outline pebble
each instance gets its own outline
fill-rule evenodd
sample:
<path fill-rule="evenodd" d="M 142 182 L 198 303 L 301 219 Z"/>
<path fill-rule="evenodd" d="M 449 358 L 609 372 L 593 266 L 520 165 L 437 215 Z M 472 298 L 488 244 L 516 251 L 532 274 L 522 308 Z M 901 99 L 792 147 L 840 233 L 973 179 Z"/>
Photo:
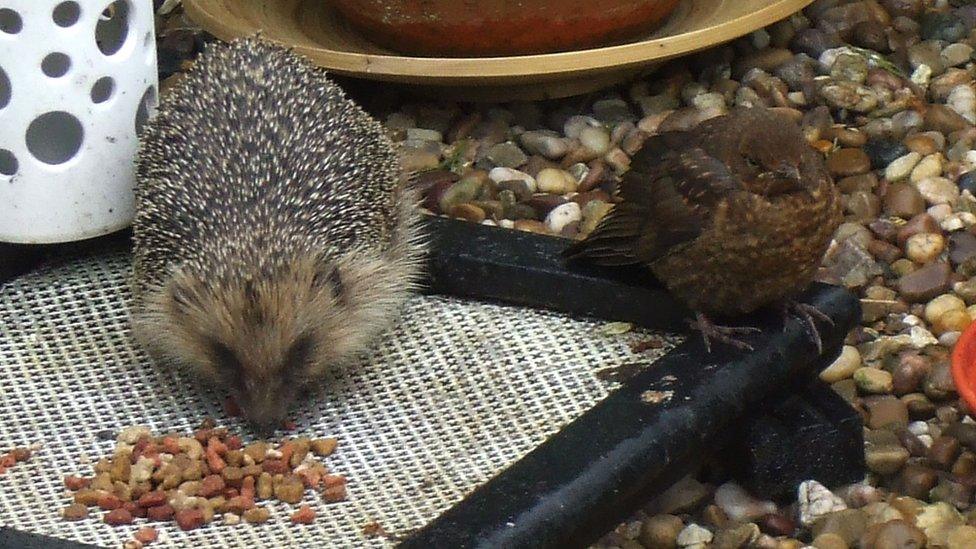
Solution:
<path fill-rule="evenodd" d="M 820 90 L 820 94 L 831 107 L 862 113 L 870 112 L 878 106 L 879 100 L 878 94 L 870 88 L 856 82 L 838 81 L 823 86 Z"/>
<path fill-rule="evenodd" d="M 948 67 L 952 67 L 962 65 L 970 61 L 974 53 L 974 49 L 971 45 L 960 42 L 948 45 L 941 53 L 943 63 Z"/>
<path fill-rule="evenodd" d="M 971 124 L 967 119 L 948 106 L 937 104 L 933 104 L 928 106 L 924 115 L 925 125 L 929 130 L 937 131 L 946 135 L 965 129 Z"/>
<path fill-rule="evenodd" d="M 892 475 L 902 468 L 910 456 L 909 452 L 903 447 L 898 438 L 892 431 L 880 429 L 865 432 L 865 461 L 867 466 L 871 471 L 881 475 Z"/>
<path fill-rule="evenodd" d="M 976 547 L 976 527 L 968 525 L 962 525 L 954 528 L 948 535 L 946 541 L 946 545 L 947 549 L 971 549 Z"/>
<path fill-rule="evenodd" d="M 580 142 L 585 149 L 594 157 L 600 156 L 604 154 L 609 150 L 611 142 L 609 132 L 602 126 L 597 127 L 587 126 L 580 131 L 579 138 Z"/>
<path fill-rule="evenodd" d="M 885 168 L 901 157 L 908 154 L 910 152 L 906 146 L 901 142 L 884 139 L 870 140 L 863 148 L 864 152 L 869 156 L 871 163 L 873 169 L 881 169 Z M 906 168 L 905 178 L 907 175 L 913 166 Z M 920 160 L 921 156 L 917 158 Z"/>
<path fill-rule="evenodd" d="M 924 157 L 913 169 L 910 175 L 910 181 L 916 183 L 925 179 L 941 175 L 943 168 L 943 162 L 941 154 L 937 153 Z"/>
<path fill-rule="evenodd" d="M 889 372 L 875 368 L 863 367 L 856 370 L 852 376 L 859 390 L 864 393 L 869 394 L 882 394 L 891 392 L 893 388 L 892 377 Z"/>
<path fill-rule="evenodd" d="M 965 524 L 965 520 L 953 506 L 944 502 L 939 502 L 923 506 L 916 518 L 916 526 L 922 530 L 931 546 L 947 546 L 949 535 L 957 528 Z"/>
<path fill-rule="evenodd" d="M 905 245 L 905 252 L 907 257 L 913 261 L 924 264 L 933 261 L 938 258 L 945 248 L 945 239 L 941 233 L 920 233 L 910 236 Z"/>
<path fill-rule="evenodd" d="M 547 168 L 540 171 L 536 176 L 537 190 L 540 192 L 561 195 L 577 191 L 578 184 L 575 178 L 569 173 L 561 169 Z"/>
<path fill-rule="evenodd" d="M 746 523 L 732 526 L 721 530 L 717 532 L 712 543 L 709 547 L 711 549 L 737 549 L 749 547 L 751 543 L 758 539 L 761 534 L 759 527 L 753 523 Z"/>
<path fill-rule="evenodd" d="M 488 150 L 487 159 L 497 166 L 508 168 L 517 168 L 525 164 L 528 159 L 527 155 L 515 144 L 510 142 L 505 142 L 494 145 Z"/>
<path fill-rule="evenodd" d="M 809 527 L 817 521 L 830 513 L 847 509 L 845 502 L 820 483 L 814 480 L 808 480 L 801 483 L 798 489 L 798 501 L 800 522 L 805 526 Z"/>
<path fill-rule="evenodd" d="M 904 402 L 897 398 L 888 395 L 871 400 L 865 404 L 868 411 L 869 418 L 867 423 L 870 428 L 876 429 L 904 427 L 908 424 L 909 418 L 908 408 Z"/>
<path fill-rule="evenodd" d="M 926 304 L 924 311 L 925 319 L 931 324 L 938 322 L 941 317 L 950 312 L 957 311 L 965 312 L 966 304 L 962 299 L 952 294 L 943 294 L 933 299 Z"/>
<path fill-rule="evenodd" d="M 927 203 L 935 205 L 940 204 L 951 204 L 958 200 L 960 193 L 959 188 L 950 180 L 944 177 L 930 176 L 916 180 L 916 187 Z M 920 162 L 919 167 L 923 166 Z M 939 170 L 941 173 L 941 165 Z"/>
<path fill-rule="evenodd" d="M 406 129 L 406 139 L 419 141 L 442 142 L 443 140 L 443 134 L 440 132 L 435 130 L 415 127 Z"/>
<path fill-rule="evenodd" d="M 880 524 L 874 533 L 872 543 L 867 545 L 876 549 L 897 549 L 916 548 L 920 549 L 925 546 L 927 540 L 923 532 L 912 524 L 904 520 L 898 520 L 897 519 Z"/>
<path fill-rule="evenodd" d="M 553 232 L 558 234 L 569 224 L 581 221 L 582 217 L 582 212 L 580 206 L 574 202 L 569 202 L 553 209 L 547 216 L 545 222 L 546 226 Z"/>
<path fill-rule="evenodd" d="M 740 486 L 732 482 L 728 482 L 718 487 L 714 495 L 715 503 L 728 515 L 729 519 L 738 522 L 749 522 L 758 520 L 766 515 L 776 512 L 777 508 L 776 504 L 770 501 L 761 501 L 753 497 Z"/>
<path fill-rule="evenodd" d="M 507 181 L 519 180 L 525 182 L 530 192 L 537 192 L 537 184 L 535 179 L 530 175 L 524 172 L 510 168 L 502 167 L 496 167 L 491 170 L 488 175 L 490 179 L 496 183 Z"/>
<path fill-rule="evenodd" d="M 976 91 L 969 85 L 961 85 L 952 89 L 947 99 L 947 106 L 955 112 L 962 116 L 965 120 L 971 124 L 976 123 Z"/>
<path fill-rule="evenodd" d="M 889 181 L 893 182 L 902 180 L 909 177 L 916 165 L 921 161 L 922 157 L 918 152 L 910 152 L 894 160 L 885 169 L 885 178 Z"/>
<path fill-rule="evenodd" d="M 904 218 L 910 218 L 924 211 L 925 207 L 925 200 L 916 187 L 903 183 L 898 183 L 889 186 L 883 200 L 883 210 L 889 215 Z"/>
<path fill-rule="evenodd" d="M 947 291 L 949 287 L 953 273 L 951 267 L 947 262 L 936 261 L 926 265 L 915 271 L 899 278 L 896 284 L 901 297 L 911 303 L 925 302 Z"/>
<path fill-rule="evenodd" d="M 861 356 L 856 347 L 849 345 L 844 345 L 840 354 L 834 362 L 820 373 L 820 379 L 828 383 L 833 383 L 851 377 L 857 369 L 861 367 L 862 363 Z"/>
<path fill-rule="evenodd" d="M 557 133 L 553 131 L 543 130 L 525 132 L 519 136 L 519 140 L 528 152 L 532 154 L 537 154 L 549 159 L 554 160 L 561 158 L 567 154 L 571 146 L 571 141 L 562 137 Z"/>
<path fill-rule="evenodd" d="M 677 537 L 677 542 L 679 547 L 691 547 L 697 549 L 699 548 L 703 549 L 713 539 L 713 535 L 711 531 L 692 522 L 680 532 Z"/>
<path fill-rule="evenodd" d="M 860 149 L 854 148 L 840 149 L 829 156 L 827 160 L 827 165 L 828 169 L 834 177 L 844 177 L 862 174 L 871 170 L 871 163 L 870 159 L 866 153 Z"/>
<path fill-rule="evenodd" d="M 642 522 L 638 540 L 646 549 L 673 549 L 677 544 L 677 539 L 680 532 L 684 529 L 684 525 L 682 521 L 679 517 L 667 514 L 653 516 L 646 519 Z"/>
<path fill-rule="evenodd" d="M 818 520 L 812 525 L 812 534 L 816 537 L 826 533 L 830 533 L 838 535 L 849 545 L 854 545 L 864 533 L 867 528 L 867 517 L 862 511 L 854 509 L 847 509 L 829 513 Z"/>
<path fill-rule="evenodd" d="M 686 512 L 699 506 L 703 500 L 710 495 L 710 490 L 704 485 L 693 477 L 685 476 L 651 501 L 645 509 L 649 513 L 673 514 Z"/>
<path fill-rule="evenodd" d="M 824 533 L 816 537 L 812 542 L 812 546 L 818 549 L 848 549 L 849 546 L 843 538 L 837 534 L 831 533 Z"/>

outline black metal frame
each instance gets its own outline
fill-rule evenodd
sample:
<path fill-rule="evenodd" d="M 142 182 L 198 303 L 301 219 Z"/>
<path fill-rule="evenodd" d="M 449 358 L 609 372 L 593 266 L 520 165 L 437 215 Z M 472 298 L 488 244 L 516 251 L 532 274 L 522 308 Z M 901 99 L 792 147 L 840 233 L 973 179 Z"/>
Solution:
<path fill-rule="evenodd" d="M 844 338 L 860 316 L 858 300 L 842 288 L 816 284 L 803 297 L 833 319 L 833 325 L 819 324 L 825 351 L 821 357 L 798 321 L 783 325 L 779 315 L 757 314 L 747 320 L 763 330 L 751 340 L 758 351 L 744 353 L 719 346 L 709 355 L 698 337 L 692 337 L 647 369 L 624 382 L 622 387 L 400 544 L 402 548 L 529 547 L 582 547 L 594 542 L 657 490 L 663 490 L 702 463 L 709 450 L 719 448 L 736 464 L 731 470 L 743 484 L 771 497 L 787 498 L 802 479 L 817 478 L 829 486 L 863 479 L 861 419 L 840 397 L 816 382 L 816 373 L 837 356 Z M 558 256 L 566 240 L 431 217 L 428 222 L 433 245 L 427 292 L 499 302 L 634 323 L 649 328 L 683 331 L 687 312 L 642 270 L 614 271 L 565 266 Z M 49 247 L 0 247 L 0 283 L 34 268 L 49 258 L 124 245 L 126 233 L 80 244 Z M 0 528 L 0 547 L 86 547 L 73 544 Z M 643 396 L 647 390 L 674 391 L 661 403 L 646 402 Z"/>

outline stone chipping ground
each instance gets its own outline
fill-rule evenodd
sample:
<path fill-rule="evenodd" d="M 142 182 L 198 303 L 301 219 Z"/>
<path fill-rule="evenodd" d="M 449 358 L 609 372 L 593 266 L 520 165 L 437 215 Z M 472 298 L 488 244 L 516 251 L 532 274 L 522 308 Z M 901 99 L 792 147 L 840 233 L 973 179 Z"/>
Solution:
<path fill-rule="evenodd" d="M 955 392 L 948 361 L 954 343 L 976 315 L 976 13 L 975 0 L 817 0 L 800 13 L 732 43 L 671 64 L 646 79 L 583 97 L 546 102 L 487 105 L 429 103 L 375 85 L 356 97 L 387 126 L 392 137 L 402 145 L 405 170 L 431 170 L 422 179 L 426 209 L 433 213 L 506 228 L 577 238 L 587 235 L 612 206 L 615 185 L 645 138 L 658 131 L 689 128 L 736 105 L 772 107 L 789 115 L 802 127 L 811 146 L 822 152 L 843 195 L 846 217 L 824 259 L 819 279 L 849 288 L 862 298 L 862 324 L 850 333 L 840 358 L 820 375 L 864 416 L 868 476 L 861 484 L 829 490 L 812 480 L 801 486 L 794 503 L 779 507 L 730 483 L 711 485 L 689 476 L 600 540 L 598 547 L 641 548 L 908 548 L 923 547 L 976 548 L 976 424 Z M 160 69 L 168 87 L 203 45 L 202 34 L 186 22 L 175 2 L 167 1 L 159 18 Z"/>

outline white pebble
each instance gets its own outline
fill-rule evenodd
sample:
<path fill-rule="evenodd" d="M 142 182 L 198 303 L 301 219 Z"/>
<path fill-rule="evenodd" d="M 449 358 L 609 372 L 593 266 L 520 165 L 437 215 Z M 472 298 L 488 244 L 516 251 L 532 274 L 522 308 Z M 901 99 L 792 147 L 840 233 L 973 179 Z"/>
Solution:
<path fill-rule="evenodd" d="M 928 86 L 932 73 L 932 68 L 925 64 L 921 64 L 915 69 L 910 78 L 912 82 L 922 87 Z"/>
<path fill-rule="evenodd" d="M 511 229 L 514 228 L 514 221 L 509 219 L 503 219 L 498 222 L 499 226 L 507 229 Z"/>
<path fill-rule="evenodd" d="M 945 239 L 940 233 L 918 233 L 910 237 L 906 242 L 905 248 L 907 257 L 913 261 L 923 264 L 928 263 L 936 259 L 941 254 L 945 247 Z"/>
<path fill-rule="evenodd" d="M 692 102 L 694 106 L 700 110 L 704 111 L 717 109 L 718 110 L 726 110 L 726 104 L 724 96 L 719 93 L 712 92 L 710 93 L 704 93 L 695 97 Z"/>
<path fill-rule="evenodd" d="M 553 209 L 546 218 L 545 223 L 554 233 L 560 233 L 564 227 L 571 223 L 580 221 L 582 217 L 581 207 L 575 202 L 568 202 Z"/>
<path fill-rule="evenodd" d="M 718 487 L 714 495 L 715 503 L 734 521 L 742 521 L 749 522 L 757 520 L 766 515 L 776 512 L 777 508 L 776 504 L 770 501 L 762 501 L 755 498 L 734 482 L 729 482 Z"/>
<path fill-rule="evenodd" d="M 512 168 L 500 167 L 494 167 L 489 173 L 489 178 L 496 183 L 500 183 L 504 181 L 521 180 L 525 182 L 532 193 L 537 192 L 537 184 L 535 179 L 530 175 L 524 172 Z"/>
<path fill-rule="evenodd" d="M 943 294 L 933 299 L 926 304 L 924 310 L 925 319 L 931 324 L 936 322 L 945 314 L 951 311 L 961 311 L 966 309 L 966 305 L 964 301 L 958 297 L 952 294 Z"/>
<path fill-rule="evenodd" d="M 764 28 L 760 28 L 751 34 L 751 41 L 753 46 L 758 50 L 762 50 L 769 46 L 771 39 L 769 32 Z"/>
<path fill-rule="evenodd" d="M 713 535 L 711 531 L 694 523 L 689 523 L 678 535 L 677 542 L 680 547 L 703 547 L 712 541 Z"/>
<path fill-rule="evenodd" d="M 966 223 L 964 216 L 966 214 L 973 215 L 968 212 L 960 212 L 960 213 L 951 215 L 939 222 L 942 229 L 947 232 L 954 232 L 965 228 L 970 225 Z"/>
<path fill-rule="evenodd" d="M 798 497 L 800 520 L 803 525 L 809 527 L 819 518 L 829 513 L 847 509 L 846 503 L 840 498 L 820 483 L 814 480 L 808 480 L 801 483 L 798 489 Z"/>
<path fill-rule="evenodd" d="M 943 162 L 941 153 L 933 153 L 923 158 L 913 169 L 910 176 L 910 181 L 916 183 L 928 178 L 942 175 L 943 166 Z"/>
<path fill-rule="evenodd" d="M 832 383 L 846 379 L 852 376 L 855 370 L 862 366 L 862 359 L 860 353 L 856 347 L 849 345 L 845 345 L 837 359 L 819 374 L 820 379 L 827 383 Z"/>
<path fill-rule="evenodd" d="M 948 45 L 941 53 L 942 61 L 948 66 L 957 66 L 962 65 L 969 61 L 975 48 L 967 44 L 961 42 Z"/>
<path fill-rule="evenodd" d="M 930 207 L 925 212 L 932 217 L 935 221 L 940 223 L 952 214 L 952 207 L 947 204 L 937 204 Z"/>
<path fill-rule="evenodd" d="M 929 424 L 924 421 L 915 421 L 910 423 L 907 427 L 908 431 L 914 435 L 919 436 L 925 434 L 929 434 L 930 430 Z"/>
<path fill-rule="evenodd" d="M 935 176 L 933 177 L 927 177 L 918 181 L 915 186 L 926 201 L 930 204 L 949 204 L 955 202 L 959 197 L 959 189 L 957 185 L 950 180 L 943 177 Z M 924 160 L 916 169 L 920 168 L 924 164 Z"/>
<path fill-rule="evenodd" d="M 923 322 L 918 316 L 909 314 L 910 315 L 905 315 L 902 319 L 903 323 L 908 326 L 922 326 Z"/>
<path fill-rule="evenodd" d="M 408 140 L 440 142 L 443 140 L 443 136 L 441 132 L 434 130 L 422 128 L 410 128 L 406 130 L 406 136 Z"/>
<path fill-rule="evenodd" d="M 976 123 L 976 92 L 968 85 L 959 85 L 952 89 L 947 100 L 947 106 L 962 116 L 971 123 Z"/>
<path fill-rule="evenodd" d="M 585 127 L 580 131 L 579 139 L 584 148 L 592 154 L 596 156 L 600 156 L 604 154 L 609 150 L 611 142 L 610 133 L 603 127 Z"/>
<path fill-rule="evenodd" d="M 942 334 L 938 337 L 939 344 L 946 347 L 951 348 L 956 344 L 961 336 L 961 332 L 957 331 L 950 331 Z"/>
<path fill-rule="evenodd" d="M 571 117 L 564 123 L 563 132 L 565 136 L 571 139 L 578 139 L 585 128 L 592 127 L 598 127 L 602 124 L 597 120 L 591 117 L 583 115 L 576 115 Z"/>
<path fill-rule="evenodd" d="M 910 331 L 910 340 L 913 347 L 917 349 L 923 349 L 931 345 L 936 345 L 939 343 L 937 338 L 928 330 L 920 326 L 913 326 Z"/>
<path fill-rule="evenodd" d="M 885 178 L 889 181 L 894 182 L 904 179 L 910 175 L 914 167 L 920 162 L 922 158 L 921 154 L 915 152 L 911 152 L 892 161 L 885 169 Z"/>
<path fill-rule="evenodd" d="M 577 187 L 577 181 L 571 174 L 563 170 L 555 168 L 546 168 L 539 171 L 536 178 L 537 186 L 539 192 L 562 195 L 576 191 Z"/>

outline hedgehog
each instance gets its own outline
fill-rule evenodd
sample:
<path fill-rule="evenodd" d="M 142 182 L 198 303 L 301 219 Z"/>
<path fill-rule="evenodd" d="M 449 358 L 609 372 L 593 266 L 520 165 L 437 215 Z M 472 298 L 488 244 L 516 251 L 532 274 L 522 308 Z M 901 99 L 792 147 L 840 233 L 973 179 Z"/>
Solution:
<path fill-rule="evenodd" d="M 182 80 L 160 104 L 156 115 L 143 130 L 136 169 L 131 325 L 134 338 L 158 363 L 195 372 L 202 381 L 227 390 L 252 425 L 266 431 L 281 424 L 296 399 L 319 383 L 330 369 L 343 367 L 364 353 L 380 334 L 391 328 L 408 296 L 417 288 L 425 246 L 419 223 L 418 197 L 401 170 L 399 153 L 382 126 L 344 93 L 327 73 L 293 52 L 256 35 L 209 47 Z"/>

